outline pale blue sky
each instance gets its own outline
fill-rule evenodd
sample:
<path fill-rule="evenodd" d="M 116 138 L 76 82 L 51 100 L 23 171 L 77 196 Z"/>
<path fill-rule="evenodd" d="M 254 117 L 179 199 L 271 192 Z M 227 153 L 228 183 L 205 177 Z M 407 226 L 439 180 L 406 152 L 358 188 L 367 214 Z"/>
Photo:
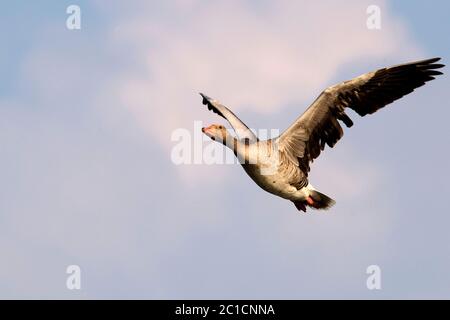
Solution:
<path fill-rule="evenodd" d="M 299 215 L 293 204 L 260 191 L 238 166 L 202 165 L 177 167 L 170 160 L 170 132 L 179 127 L 192 129 L 194 120 L 219 123 L 224 121 L 205 110 L 197 93 L 202 90 L 237 109 L 241 118 L 255 128 L 286 128 L 326 86 L 385 65 L 438 56 L 450 62 L 448 1 L 436 1 L 431 4 L 406 1 L 379 2 L 382 9 L 382 30 L 365 30 L 366 6 L 378 1 L 352 2 L 339 6 L 331 1 L 321 5 L 299 4 L 291 15 L 284 1 L 270 11 L 268 2 L 212 2 L 207 6 L 191 1 L 160 2 L 128 1 L 23 1 L 2 5 L 0 24 L 0 133 L 0 298 L 370 298 L 450 298 L 449 173 L 448 72 L 443 76 L 372 117 L 361 119 L 352 114 L 355 125 L 333 150 L 327 150 L 313 165 L 311 179 L 316 187 L 336 199 L 337 204 L 330 212 Z M 82 8 L 82 30 L 70 31 L 65 28 L 66 6 L 76 3 Z M 82 291 L 70 291 L 65 287 L 67 265 L 78 264 L 82 271 Z M 375 263 L 382 269 L 382 291 L 366 290 L 366 268 Z M 310 19 L 321 20 L 325 26 L 310 25 Z"/>

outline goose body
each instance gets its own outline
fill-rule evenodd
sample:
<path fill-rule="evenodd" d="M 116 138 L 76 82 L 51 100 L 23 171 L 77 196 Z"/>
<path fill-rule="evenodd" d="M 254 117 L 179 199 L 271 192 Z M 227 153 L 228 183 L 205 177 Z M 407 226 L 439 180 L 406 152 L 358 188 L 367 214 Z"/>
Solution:
<path fill-rule="evenodd" d="M 328 209 L 336 202 L 324 194 L 314 189 L 307 179 L 311 162 L 318 157 L 327 144 L 331 149 L 343 135 L 342 122 L 349 128 L 354 124 L 344 111 L 349 107 L 361 116 L 373 113 L 418 88 L 442 73 L 436 70 L 445 65 L 435 63 L 441 58 L 433 58 L 376 70 L 325 89 L 304 113 L 282 134 L 277 138 L 261 141 L 256 136 L 234 113 L 219 102 L 203 94 L 203 103 L 209 109 L 227 120 L 235 131 L 237 138 L 233 137 L 222 125 L 212 125 L 206 128 L 202 128 L 202 132 L 214 140 L 222 143 L 232 149 L 245 171 L 255 183 L 268 192 L 293 202 L 298 210 L 306 212 L 307 207 L 318 209 Z"/>
<path fill-rule="evenodd" d="M 280 164 L 275 147 L 272 140 L 266 140 L 249 145 L 250 163 L 241 163 L 245 171 L 256 184 L 266 191 L 286 199 L 294 201 L 307 199 L 306 188 L 308 184 L 305 175 L 298 167 L 293 164 L 289 163 Z"/>

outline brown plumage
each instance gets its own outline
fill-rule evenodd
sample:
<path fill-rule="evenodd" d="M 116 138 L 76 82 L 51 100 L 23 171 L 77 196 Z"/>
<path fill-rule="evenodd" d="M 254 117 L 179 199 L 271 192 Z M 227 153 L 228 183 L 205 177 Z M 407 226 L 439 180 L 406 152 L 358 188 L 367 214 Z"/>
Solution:
<path fill-rule="evenodd" d="M 445 65 L 435 63 L 441 58 L 434 58 L 390 67 L 367 73 L 348 81 L 327 88 L 312 104 L 277 140 L 280 150 L 293 164 L 298 165 L 306 175 L 310 169 L 309 164 L 318 157 L 326 145 L 333 147 L 343 135 L 343 129 L 338 121 L 342 121 L 348 128 L 354 124 L 345 112 L 345 108 L 350 108 L 362 116 L 373 113 L 418 88 L 442 73 L 435 70 Z"/>
<path fill-rule="evenodd" d="M 264 141 L 260 141 L 236 115 L 217 101 L 209 98 L 202 94 L 204 104 L 211 110 L 226 119 L 236 131 L 239 140 L 235 139 L 221 126 L 210 126 L 202 131 L 213 139 L 221 142 L 233 149 L 237 157 L 246 161 L 242 164 L 245 170 L 254 181 L 262 188 L 271 193 L 289 200 L 293 201 L 298 210 L 306 211 L 306 206 L 317 209 L 327 209 L 334 204 L 334 200 L 316 190 L 309 184 L 308 177 L 311 162 L 318 157 L 327 144 L 331 148 L 343 137 L 342 121 L 348 128 L 354 124 L 345 112 L 348 107 L 361 116 L 373 113 L 418 88 L 442 73 L 436 70 L 445 66 L 437 63 L 441 58 L 434 58 L 385 68 L 364 74 L 351 80 L 330 87 L 323 91 L 311 105 L 284 133 L 277 138 Z"/>

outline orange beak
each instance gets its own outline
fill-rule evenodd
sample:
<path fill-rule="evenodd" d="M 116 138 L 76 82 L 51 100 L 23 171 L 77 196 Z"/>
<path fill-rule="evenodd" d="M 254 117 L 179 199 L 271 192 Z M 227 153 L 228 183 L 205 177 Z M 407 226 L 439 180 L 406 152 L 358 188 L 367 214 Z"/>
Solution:
<path fill-rule="evenodd" d="M 212 126 L 212 125 L 208 127 L 203 127 L 202 130 L 203 133 L 207 132 Z"/>

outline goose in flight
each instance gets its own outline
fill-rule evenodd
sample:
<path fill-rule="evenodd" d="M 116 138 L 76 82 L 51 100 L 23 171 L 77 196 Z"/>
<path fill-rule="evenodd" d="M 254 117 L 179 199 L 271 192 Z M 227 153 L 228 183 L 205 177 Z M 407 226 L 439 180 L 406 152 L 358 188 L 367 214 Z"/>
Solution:
<path fill-rule="evenodd" d="M 371 114 L 418 88 L 442 73 L 436 70 L 445 66 L 437 63 L 441 58 L 433 58 L 384 68 L 364 74 L 348 81 L 343 82 L 325 89 L 304 113 L 283 133 L 279 137 L 263 141 L 259 140 L 251 130 L 229 109 L 217 101 L 201 93 L 203 103 L 210 110 L 227 120 L 232 127 L 236 134 L 237 138 L 232 135 L 221 125 L 213 125 L 201 129 L 203 133 L 212 139 L 223 144 L 231 149 L 249 176 L 264 190 L 293 202 L 298 210 L 305 212 L 307 207 L 318 209 L 327 209 L 334 205 L 335 201 L 312 187 L 308 180 L 308 174 L 311 162 L 318 157 L 327 144 L 331 149 L 340 139 L 343 135 L 342 123 L 349 128 L 354 124 L 345 112 L 348 107 L 361 116 Z"/>

